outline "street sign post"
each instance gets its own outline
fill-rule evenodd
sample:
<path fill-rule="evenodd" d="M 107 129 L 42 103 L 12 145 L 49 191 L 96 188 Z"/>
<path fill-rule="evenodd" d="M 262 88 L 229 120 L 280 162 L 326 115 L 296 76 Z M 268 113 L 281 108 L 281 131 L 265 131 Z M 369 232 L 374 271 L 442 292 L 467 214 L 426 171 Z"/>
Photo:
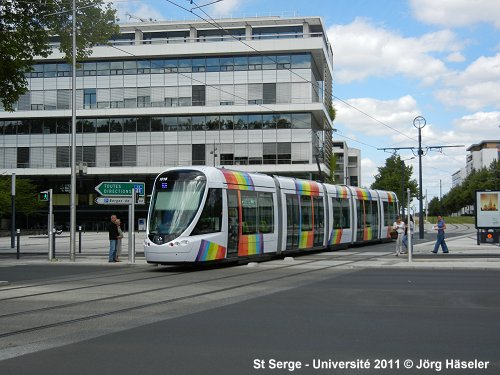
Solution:
<path fill-rule="evenodd" d="M 133 191 L 139 192 L 139 196 L 145 196 L 145 182 L 102 182 L 94 188 L 99 193 L 104 196 L 120 196 L 129 197 Z"/>
<path fill-rule="evenodd" d="M 94 188 L 94 189 L 104 197 L 97 197 L 95 201 L 97 204 L 116 205 L 129 205 L 129 221 L 128 250 L 129 262 L 134 263 L 135 261 L 135 244 L 134 221 L 134 207 L 136 203 L 141 204 L 145 204 L 145 183 L 129 181 L 130 182 L 102 182 Z"/>

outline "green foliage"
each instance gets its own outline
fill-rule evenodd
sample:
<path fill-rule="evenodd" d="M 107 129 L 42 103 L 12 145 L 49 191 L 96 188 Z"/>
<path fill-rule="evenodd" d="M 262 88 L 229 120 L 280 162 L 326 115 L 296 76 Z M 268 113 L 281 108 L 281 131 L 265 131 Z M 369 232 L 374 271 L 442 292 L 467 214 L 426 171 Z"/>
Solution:
<path fill-rule="evenodd" d="M 453 188 L 439 201 L 439 205 L 441 208 L 441 214 L 445 214 L 448 215 L 452 213 L 459 212 L 463 207 L 475 205 L 475 194 L 476 190 L 493 190 L 500 187 L 500 162 L 494 160 L 488 168 L 483 168 L 479 170 L 473 170 L 471 174 L 464 180 L 462 184 Z M 432 214 L 438 214 L 433 212 Z"/>
<path fill-rule="evenodd" d="M 472 216 L 445 216 L 444 219 L 447 224 L 474 224 L 476 219 Z M 437 223 L 437 216 L 428 216 L 426 220 L 430 223 Z"/>
<path fill-rule="evenodd" d="M 401 202 L 402 198 L 403 162 L 399 155 L 394 155 L 387 159 L 384 167 L 378 167 L 378 173 L 375 177 L 375 181 L 371 186 L 372 189 L 376 189 L 392 191 L 396 193 L 400 202 Z M 413 171 L 413 167 L 410 165 L 404 165 L 404 174 L 405 196 L 406 194 L 406 189 L 410 188 L 410 194 L 411 198 L 418 196 L 418 185 L 416 181 L 411 179 Z"/>
<path fill-rule="evenodd" d="M 442 212 L 441 203 L 438 197 L 434 197 L 428 204 L 428 214 L 436 216 L 441 214 Z"/>
<path fill-rule="evenodd" d="M 36 186 L 28 179 L 16 177 L 15 212 L 28 216 L 35 213 L 44 203 L 39 202 L 37 196 L 38 191 Z M 0 217 L 10 217 L 11 213 L 11 178 L 3 176 L 0 180 Z"/>
<path fill-rule="evenodd" d="M 329 169 L 330 171 L 329 176 L 328 175 L 325 182 L 331 184 L 335 184 L 335 172 L 337 160 L 337 156 L 334 154 L 330 156 L 329 161 Z"/>
<path fill-rule="evenodd" d="M 0 41 L 0 88 L 1 98 L 4 108 L 8 111 L 13 111 L 13 106 L 22 94 L 28 91 L 25 73 L 31 71 L 35 56 L 47 57 L 51 54 L 50 37 L 56 35 L 60 37 L 60 51 L 64 53 L 67 61 L 72 62 L 72 1 L 49 0 L 37 2 L 10 0 L 2 0 L 0 7 L 0 30 L 2 34 Z M 77 23 L 77 59 L 84 59 L 90 55 L 92 47 L 98 44 L 106 44 L 112 35 L 117 33 L 119 29 L 115 22 L 116 10 L 111 8 L 112 4 L 101 0 L 77 0 Z"/>
<path fill-rule="evenodd" d="M 330 104 L 329 111 L 328 110 L 330 118 L 332 122 L 334 122 L 336 117 L 336 110 L 334 106 L 332 105 L 334 104 Z"/>

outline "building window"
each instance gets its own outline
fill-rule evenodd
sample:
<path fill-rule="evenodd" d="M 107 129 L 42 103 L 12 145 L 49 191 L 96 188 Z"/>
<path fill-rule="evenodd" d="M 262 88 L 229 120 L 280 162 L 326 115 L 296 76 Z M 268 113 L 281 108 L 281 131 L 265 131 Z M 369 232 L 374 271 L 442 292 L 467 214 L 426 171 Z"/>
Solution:
<path fill-rule="evenodd" d="M 141 108 L 146 107 L 150 107 L 151 105 L 151 103 L 150 96 L 139 96 L 137 99 L 137 107 Z"/>
<path fill-rule="evenodd" d="M 70 147 L 68 146 L 58 146 L 56 149 L 56 167 L 59 168 L 65 168 L 70 166 Z"/>
<path fill-rule="evenodd" d="M 30 150 L 29 147 L 18 147 L 17 150 L 17 168 L 29 168 L 30 158 L 29 159 L 30 154 Z"/>
<path fill-rule="evenodd" d="M 192 105 L 195 106 L 205 106 L 206 98 L 206 87 L 203 85 L 193 85 L 192 88 Z"/>
<path fill-rule="evenodd" d="M 96 108 L 96 102 L 97 104 L 96 97 L 96 89 L 84 89 L 84 101 L 83 105 L 84 109 L 87 109 Z"/>
<path fill-rule="evenodd" d="M 121 145 L 114 145 L 110 146 L 110 165 L 111 167 L 115 167 L 119 166 L 119 167 L 123 166 L 123 146 Z"/>
<path fill-rule="evenodd" d="M 95 167 L 96 165 L 96 147 L 94 146 L 77 146 L 76 153 L 76 161 L 77 163 L 82 162 L 86 163 L 88 167 Z"/>
<path fill-rule="evenodd" d="M 286 142 L 284 143 L 277 143 L 277 150 L 278 164 L 291 164 L 291 143 Z"/>
<path fill-rule="evenodd" d="M 195 165 L 205 165 L 205 145 L 203 144 L 193 144 L 192 147 L 192 164 Z"/>
<path fill-rule="evenodd" d="M 276 164 L 276 143 L 264 143 L 263 146 L 263 163 L 266 164 Z"/>

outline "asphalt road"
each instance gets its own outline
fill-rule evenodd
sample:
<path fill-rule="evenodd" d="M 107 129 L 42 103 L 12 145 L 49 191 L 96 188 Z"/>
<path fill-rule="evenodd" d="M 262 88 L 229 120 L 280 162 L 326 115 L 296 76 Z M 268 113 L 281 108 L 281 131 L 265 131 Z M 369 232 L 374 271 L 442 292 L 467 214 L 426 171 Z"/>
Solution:
<path fill-rule="evenodd" d="M 151 285 L 171 284 L 177 277 L 206 291 L 213 286 L 223 287 L 221 295 L 201 293 L 193 300 L 178 298 L 167 309 L 155 312 L 155 318 L 149 323 L 131 310 L 122 310 L 127 319 L 111 315 L 91 326 L 68 322 L 64 329 L 71 330 L 71 339 L 44 350 L 44 340 L 60 327 L 49 328 L 36 332 L 42 350 L 36 349 L 36 338 L 28 354 L 14 356 L 0 362 L 0 374 L 87 374 L 391 374 L 500 374 L 500 288 L 500 272 L 496 271 L 349 269 L 348 265 L 337 268 L 321 268 L 326 262 L 313 255 L 310 263 L 304 261 L 299 268 L 274 268 L 273 262 L 258 267 L 259 273 L 247 267 L 216 268 L 198 272 L 178 272 L 167 269 L 145 269 L 141 276 L 154 278 Z M 0 328 L 5 322 L 7 304 L 17 311 L 31 305 L 50 305 L 57 298 L 46 292 L 34 300 L 20 299 L 0 301 Z M 15 345 L 16 336 L 0 336 L 0 356 Z M 86 336 L 85 329 L 103 330 L 93 338 Z M 117 323 L 118 327 L 108 333 L 103 333 L 111 320 Z M 233 277 L 246 283 L 246 287 L 234 287 Z M 421 360 L 427 360 L 428 369 L 417 369 Z M 112 271 L 119 274 L 133 271 L 126 267 Z M 102 277 L 102 269 L 87 275 L 96 278 Z M 475 368 L 456 369 L 449 366 L 470 366 L 469 360 Z M 65 277 L 59 277 L 58 287 L 64 284 Z M 60 310 L 55 310 L 62 320 L 66 317 Z M 134 299 L 143 300 L 145 295 L 138 294 Z M 338 366 L 357 367 L 342 370 Z M 316 369 L 321 364 L 328 368 Z"/>

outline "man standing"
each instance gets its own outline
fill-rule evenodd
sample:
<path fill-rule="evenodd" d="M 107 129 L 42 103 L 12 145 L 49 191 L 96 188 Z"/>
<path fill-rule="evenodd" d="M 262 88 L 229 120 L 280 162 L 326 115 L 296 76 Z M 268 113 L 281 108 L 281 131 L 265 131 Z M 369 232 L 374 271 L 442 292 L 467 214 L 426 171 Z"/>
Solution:
<path fill-rule="evenodd" d="M 438 231 L 437 234 L 437 239 L 434 248 L 433 253 L 437 253 L 440 245 L 442 248 L 443 253 L 447 254 L 449 252 L 445 240 L 445 236 L 446 224 L 441 215 L 437 217 L 438 221 L 437 223 L 434 227 L 434 229 Z"/>
<path fill-rule="evenodd" d="M 116 250 L 117 240 L 119 236 L 119 232 L 117 228 L 117 226 L 115 222 L 117 218 L 116 215 L 111 215 L 111 221 L 108 225 L 108 230 L 110 245 L 108 262 L 115 262 L 116 254 Z"/>

